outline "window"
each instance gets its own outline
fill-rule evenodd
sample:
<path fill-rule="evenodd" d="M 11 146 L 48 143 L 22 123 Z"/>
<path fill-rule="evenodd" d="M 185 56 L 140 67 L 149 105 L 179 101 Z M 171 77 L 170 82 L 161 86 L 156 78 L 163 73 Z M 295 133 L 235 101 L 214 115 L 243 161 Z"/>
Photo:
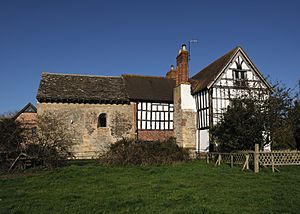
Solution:
<path fill-rule="evenodd" d="M 238 80 L 244 80 L 245 78 L 245 71 L 239 71 L 235 70 L 234 72 L 235 76 L 235 79 Z"/>
<path fill-rule="evenodd" d="M 246 72 L 248 71 L 242 68 L 242 64 L 245 62 L 239 58 L 241 57 L 238 57 L 237 61 L 235 61 L 236 67 L 236 69 L 233 69 L 234 78 L 235 82 L 235 85 L 240 86 L 245 86 L 247 85 L 246 80 Z"/>
<path fill-rule="evenodd" d="M 234 78 L 237 80 L 244 80 L 246 76 L 246 74 L 245 76 L 246 70 L 243 70 L 242 67 L 243 59 L 241 62 L 238 57 L 238 61 L 235 62 L 237 67 L 234 71 Z"/>
<path fill-rule="evenodd" d="M 105 113 L 101 113 L 99 116 L 98 121 L 98 127 L 106 127 L 107 123 L 106 119 L 107 121 L 106 114 Z"/>
<path fill-rule="evenodd" d="M 137 128 L 140 130 L 172 130 L 173 128 L 173 115 L 174 109 L 173 104 L 165 103 L 156 103 L 140 102 L 138 103 L 137 104 Z"/>

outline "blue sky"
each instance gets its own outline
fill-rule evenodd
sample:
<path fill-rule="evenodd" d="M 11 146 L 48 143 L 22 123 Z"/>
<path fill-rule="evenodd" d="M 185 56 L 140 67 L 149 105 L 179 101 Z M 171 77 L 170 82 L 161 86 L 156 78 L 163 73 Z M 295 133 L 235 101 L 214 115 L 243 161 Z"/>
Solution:
<path fill-rule="evenodd" d="M 0 0 L 0 113 L 17 110 L 29 102 L 36 104 L 36 96 L 41 72 L 71 73 L 82 74 L 107 75 L 113 76 L 125 73 L 151 75 L 165 75 L 171 64 L 175 64 L 175 58 L 181 44 L 197 37 L 200 43 L 192 47 L 190 66 L 190 77 L 210 63 L 236 46 L 240 44 L 262 73 L 275 81 L 280 80 L 289 87 L 295 87 L 300 76 L 300 1 L 254 1 L 234 1 L 230 0 L 224 1 L 175 1 L 151 1 L 79 0 Z"/>

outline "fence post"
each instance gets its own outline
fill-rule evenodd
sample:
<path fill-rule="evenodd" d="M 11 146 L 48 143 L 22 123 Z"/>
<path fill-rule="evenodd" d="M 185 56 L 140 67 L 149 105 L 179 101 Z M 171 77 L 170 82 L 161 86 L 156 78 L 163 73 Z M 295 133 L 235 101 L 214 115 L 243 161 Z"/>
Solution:
<path fill-rule="evenodd" d="M 230 156 L 231 168 L 233 168 L 233 155 Z"/>
<path fill-rule="evenodd" d="M 215 164 L 215 166 L 219 166 L 221 162 L 221 154 L 218 154 L 218 156 L 217 160 Z"/>
<path fill-rule="evenodd" d="M 257 173 L 259 172 L 259 144 L 255 144 L 254 159 L 254 172 Z"/>
<path fill-rule="evenodd" d="M 272 153 L 271 157 L 272 171 L 274 174 L 275 170 L 274 161 L 274 157 Z"/>
<path fill-rule="evenodd" d="M 249 154 L 246 154 L 246 169 L 249 170 Z"/>
<path fill-rule="evenodd" d="M 207 153 L 206 157 L 206 161 L 208 165 L 209 163 L 209 153 Z"/>

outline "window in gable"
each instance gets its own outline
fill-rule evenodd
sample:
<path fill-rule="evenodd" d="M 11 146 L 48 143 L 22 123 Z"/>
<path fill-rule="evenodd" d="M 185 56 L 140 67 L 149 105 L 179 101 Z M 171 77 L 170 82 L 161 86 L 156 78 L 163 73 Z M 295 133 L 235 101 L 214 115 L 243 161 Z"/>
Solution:
<path fill-rule="evenodd" d="M 235 62 L 236 66 L 236 69 L 232 69 L 233 71 L 233 75 L 234 75 L 233 77 L 235 81 L 235 85 L 240 86 L 245 86 L 247 85 L 246 80 L 246 74 L 247 70 L 243 69 L 242 65 L 244 64 L 242 63 L 246 63 L 239 57 L 238 57 Z"/>

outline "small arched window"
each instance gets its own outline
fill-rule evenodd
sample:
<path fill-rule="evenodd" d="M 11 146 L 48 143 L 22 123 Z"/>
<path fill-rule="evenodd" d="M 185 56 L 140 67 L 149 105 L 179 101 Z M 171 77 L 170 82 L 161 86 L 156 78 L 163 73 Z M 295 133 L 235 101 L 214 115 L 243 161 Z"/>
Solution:
<path fill-rule="evenodd" d="M 106 127 L 107 123 L 107 118 L 105 113 L 101 113 L 98 118 L 98 127 Z"/>

